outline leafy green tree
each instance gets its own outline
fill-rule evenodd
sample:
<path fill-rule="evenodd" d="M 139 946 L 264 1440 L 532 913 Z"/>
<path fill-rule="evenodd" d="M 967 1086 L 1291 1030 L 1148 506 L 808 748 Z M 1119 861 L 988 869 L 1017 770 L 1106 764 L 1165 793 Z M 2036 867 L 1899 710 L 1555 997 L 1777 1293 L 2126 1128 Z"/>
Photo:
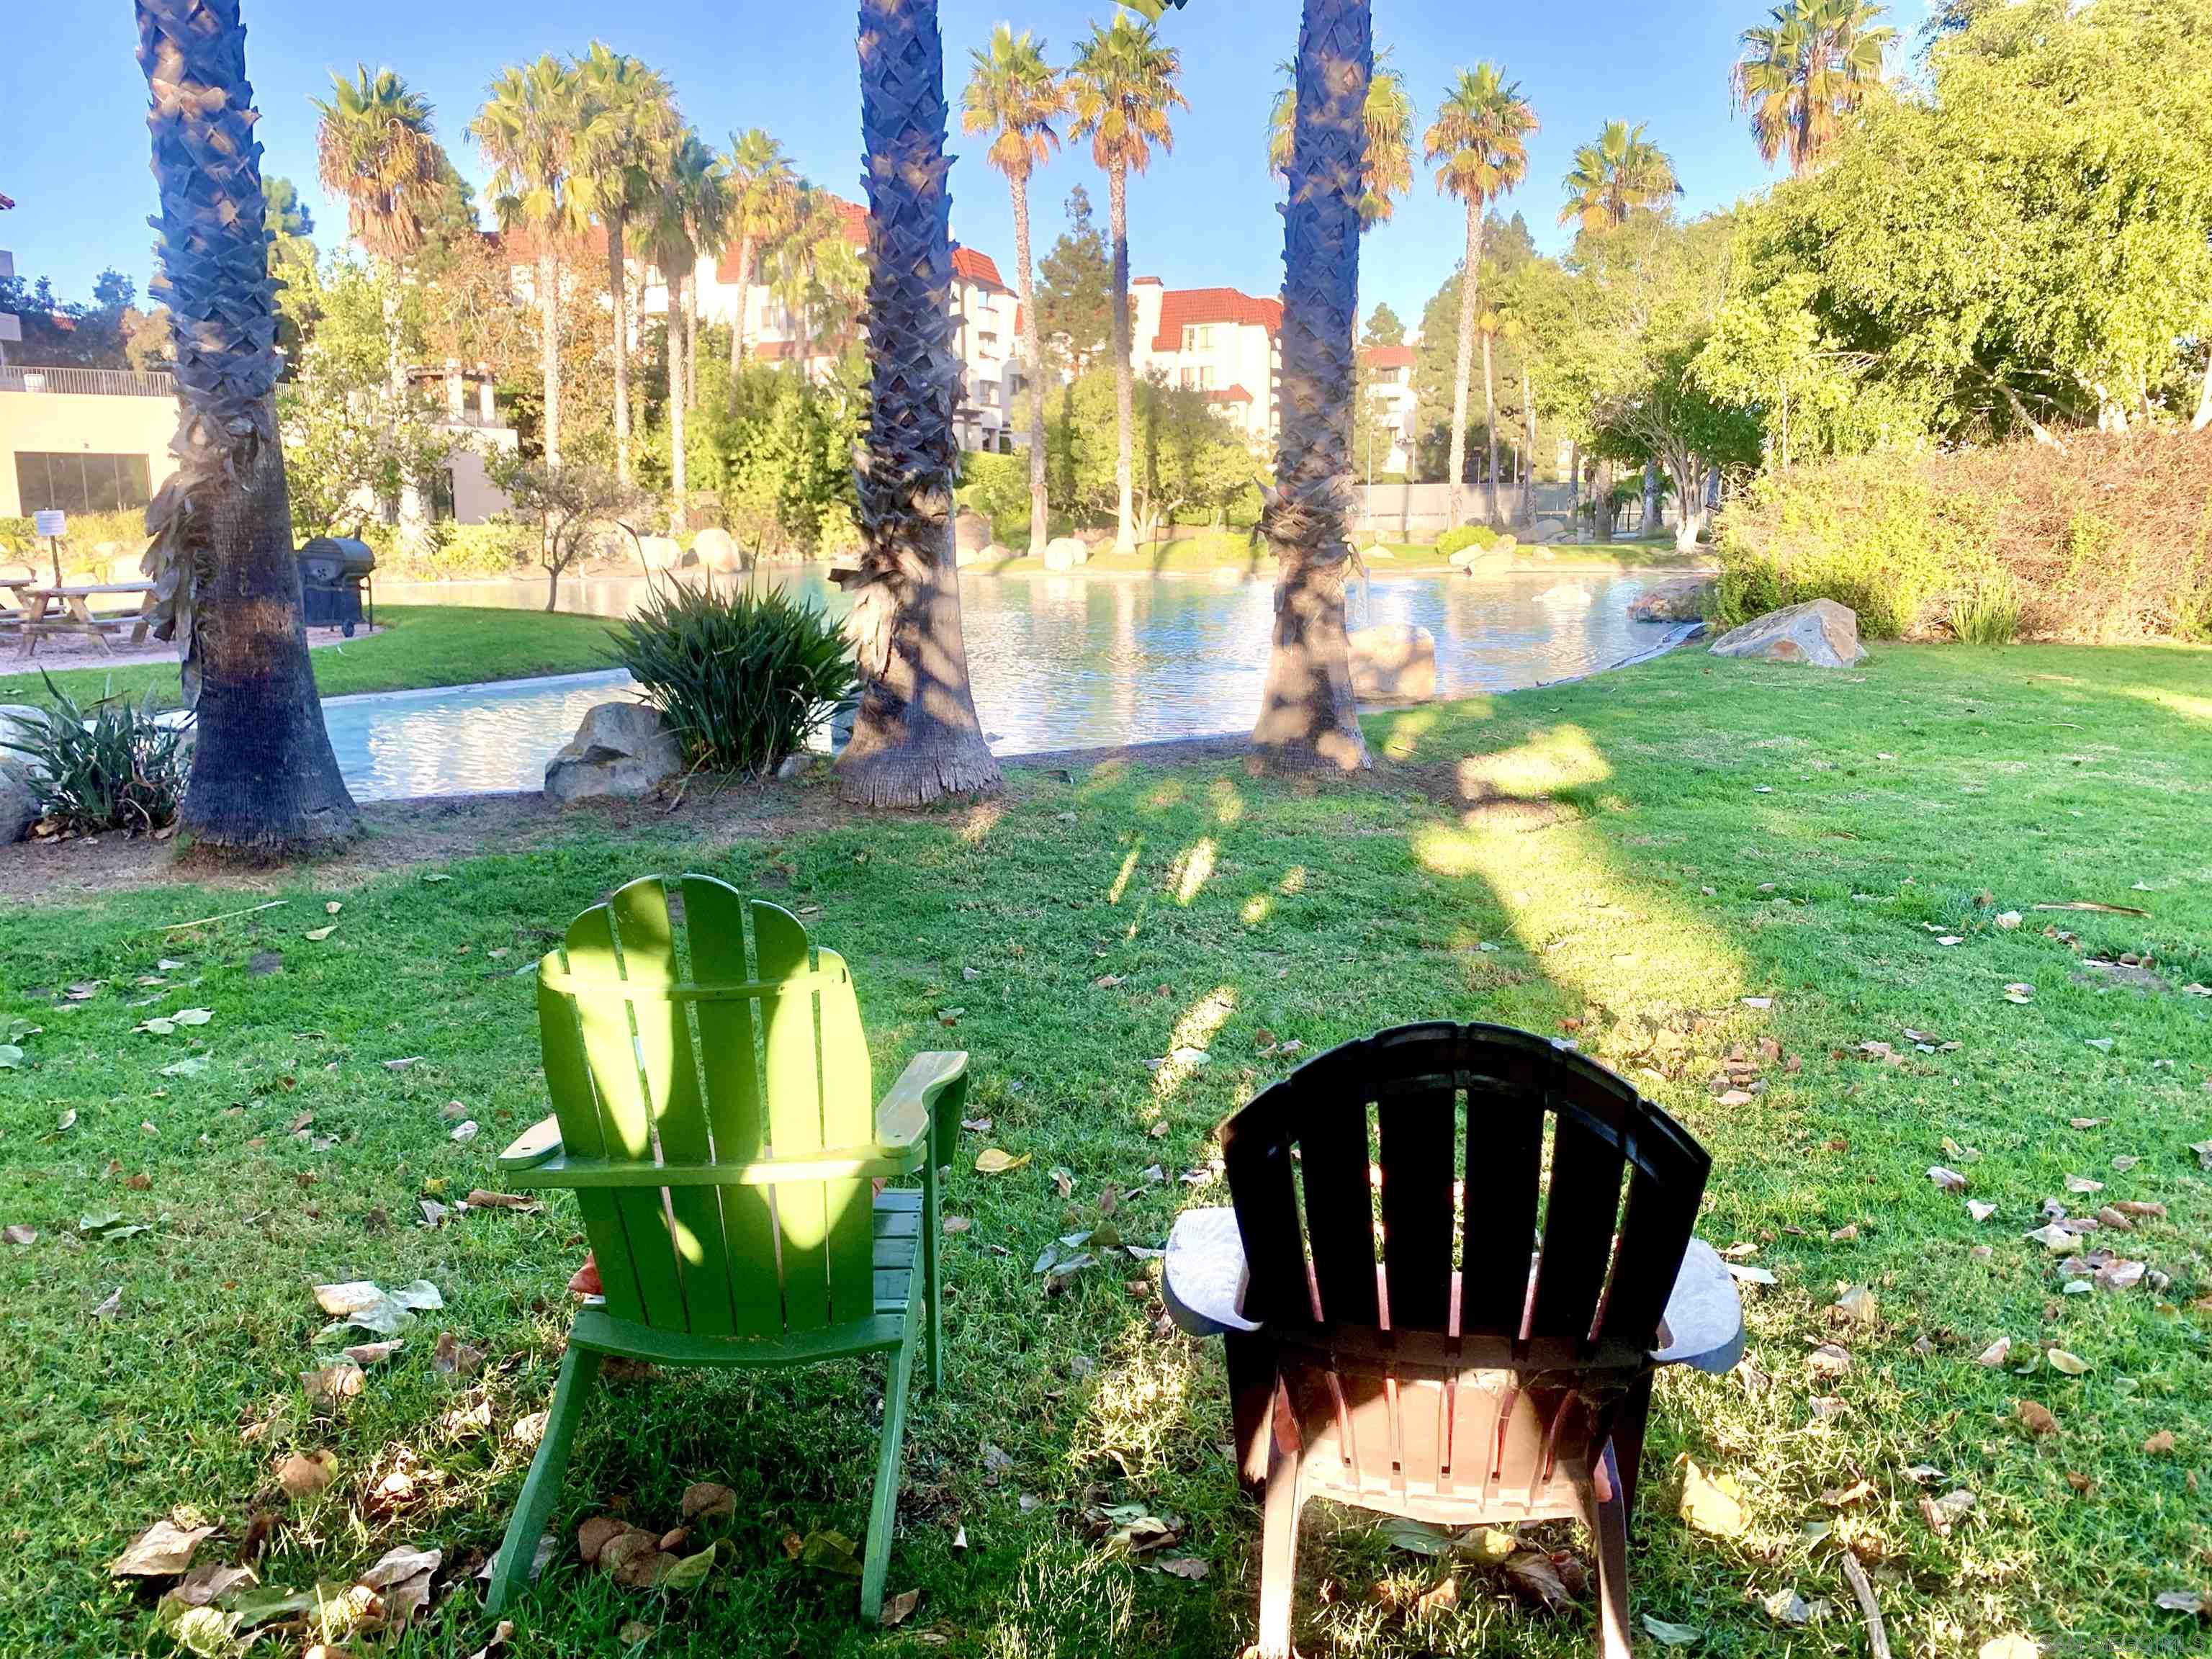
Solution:
<path fill-rule="evenodd" d="M 1117 552 L 1134 551 L 1133 444 L 1127 230 L 1127 183 L 1130 174 L 1146 172 L 1153 149 L 1172 149 L 1171 110 L 1188 106 L 1176 83 L 1182 70 L 1179 52 L 1161 43 L 1153 27 L 1123 11 L 1108 26 L 1094 24 L 1091 36 L 1080 46 L 1066 79 L 1074 137 L 1091 140 L 1094 161 L 1108 174 L 1112 261 L 1109 317 L 1119 410 Z"/>
<path fill-rule="evenodd" d="M 851 622 L 862 689 L 852 736 L 837 763 L 847 799 L 871 806 L 924 806 L 944 797 L 994 791 L 1004 780 L 981 731 L 969 682 L 951 519 L 958 459 L 954 411 L 960 376 L 949 312 L 952 277 L 943 46 L 935 0 L 860 0 L 859 41 L 869 215 L 867 340 L 873 383 L 858 484 L 861 550 Z"/>
<path fill-rule="evenodd" d="M 540 369 L 543 390 L 542 441 L 548 464 L 558 466 L 561 451 L 561 314 L 563 283 L 562 246 L 583 234 L 588 225 L 591 195 L 586 185 L 585 104 L 580 76 L 548 53 L 526 67 L 509 66 L 495 80 L 471 131 L 495 171 L 490 185 L 501 228 L 530 231 L 537 248 L 534 298 L 540 313 Z"/>
<path fill-rule="evenodd" d="M 1072 189 L 1064 205 L 1069 225 L 1042 262 L 1038 305 L 1047 363 L 1076 371 L 1087 368 L 1109 340 L 1113 303 L 1111 264 L 1104 237 L 1094 226 L 1090 197 L 1079 184 Z"/>
<path fill-rule="evenodd" d="M 613 422 L 617 473 L 623 483 L 629 483 L 631 430 L 629 343 L 631 323 L 628 276 L 627 230 L 635 218 L 654 212 L 660 176 L 675 146 L 678 123 L 670 88 L 663 77 L 636 59 L 595 40 L 575 64 L 583 126 L 577 186 L 586 212 L 605 228 L 613 347 Z"/>
<path fill-rule="evenodd" d="M 753 283 L 760 251 L 796 230 L 800 184 L 778 141 L 759 127 L 730 134 L 730 148 L 722 160 L 724 185 L 738 252 L 739 311 L 732 326 L 730 367 L 733 379 L 743 365 L 746 354 L 747 289 Z"/>
<path fill-rule="evenodd" d="M 1466 244 L 1457 324 L 1447 514 L 1449 526 L 1460 523 L 1460 491 L 1466 475 L 1466 442 L 1474 349 L 1480 309 L 1485 218 L 1492 204 L 1517 186 L 1527 173 L 1526 138 L 1538 129 L 1537 118 L 1516 83 L 1509 82 L 1498 65 L 1486 62 L 1462 74 L 1449 89 L 1425 141 L 1429 161 L 1437 165 L 1437 188 L 1465 204 Z M 1486 520 L 1495 522 L 1498 514 L 1495 476 L 1487 481 Z"/>
<path fill-rule="evenodd" d="M 1447 276 L 1423 308 L 1413 381 L 1421 426 L 1416 434 L 1414 477 L 1430 481 L 1448 481 L 1457 395 L 1464 271 L 1461 267 Z M 1486 257 L 1476 287 L 1479 295 L 1508 281 L 1536 256 L 1534 238 L 1519 213 L 1503 220 L 1492 212 L 1481 232 Z M 1469 420 L 1460 427 L 1462 462 L 1483 442 L 1481 431 L 1473 416 L 1469 388 Z M 1508 385 L 1517 385 L 1520 373 L 1517 357 L 1509 352 L 1504 373 Z"/>
<path fill-rule="evenodd" d="M 1876 24 L 1887 9 L 1871 0 L 1786 0 L 1771 9 L 1769 23 L 1747 29 L 1741 36 L 1742 51 L 1731 77 L 1736 109 L 1749 113 L 1760 154 L 1770 167 L 1786 150 L 1795 174 L 1815 167 L 1838 140 L 1846 119 L 1881 81 L 1887 47 L 1898 38 L 1895 28 Z"/>
<path fill-rule="evenodd" d="M 1582 146 L 1575 152 L 1574 165 L 1563 183 L 1569 197 L 1560 216 L 1560 223 L 1577 222 L 1583 230 L 1602 231 L 1617 228 L 1638 216 L 1659 211 L 1682 192 L 1671 159 L 1647 139 L 1644 126 L 1615 121 L 1606 124 L 1596 143 Z"/>
<path fill-rule="evenodd" d="M 967 133 L 994 135 L 986 155 L 1008 179 L 1013 212 L 1018 286 L 1030 405 L 1030 548 L 1041 551 L 1048 538 L 1045 429 L 1045 388 L 1037 298 L 1034 283 L 1028 186 L 1032 173 L 1060 143 L 1052 121 L 1066 109 L 1066 93 L 1044 58 L 1042 44 L 1003 23 L 995 27 L 988 47 L 972 52 L 973 72 L 966 91 L 963 125 Z"/>
<path fill-rule="evenodd" d="M 181 465 L 148 510 L 147 572 L 155 586 L 155 631 L 179 646 L 186 699 L 196 706 L 198 734 L 181 821 L 198 848 L 212 853 L 266 858 L 331 844 L 353 834 L 358 819 L 328 739 L 310 665 L 274 394 L 276 377 L 275 288 L 269 271 L 267 215 L 238 0 L 136 0 L 139 64 L 149 85 L 152 166 L 159 190 L 162 290 L 177 322 L 181 424 L 173 447 Z"/>
<path fill-rule="evenodd" d="M 351 80 L 333 71 L 331 97 L 310 100 L 319 114 L 317 138 L 319 172 L 323 188 L 348 204 L 349 236 L 392 275 L 422 246 L 425 217 L 441 190 L 441 151 L 433 135 L 431 105 L 388 68 L 371 73 L 363 64 Z M 404 390 L 405 372 L 398 318 L 399 287 L 396 281 L 386 284 L 387 386 L 395 396 Z"/>

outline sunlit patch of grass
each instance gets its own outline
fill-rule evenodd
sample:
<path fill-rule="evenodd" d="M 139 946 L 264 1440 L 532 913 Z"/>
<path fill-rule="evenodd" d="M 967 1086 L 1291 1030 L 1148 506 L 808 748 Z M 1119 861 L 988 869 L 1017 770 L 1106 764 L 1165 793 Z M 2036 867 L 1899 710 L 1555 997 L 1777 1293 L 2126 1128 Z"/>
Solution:
<path fill-rule="evenodd" d="M 1169 876 L 1169 890 L 1176 904 L 1187 909 L 1213 876 L 1219 851 L 1212 837 L 1203 837 L 1177 855 Z"/>
<path fill-rule="evenodd" d="M 1476 801 L 1493 793 L 1532 799 L 1589 787 L 1613 777 L 1612 765 L 1597 751 L 1588 733 L 1571 726 L 1553 726 L 1512 749 L 1464 757 L 1455 769 L 1462 799 Z"/>

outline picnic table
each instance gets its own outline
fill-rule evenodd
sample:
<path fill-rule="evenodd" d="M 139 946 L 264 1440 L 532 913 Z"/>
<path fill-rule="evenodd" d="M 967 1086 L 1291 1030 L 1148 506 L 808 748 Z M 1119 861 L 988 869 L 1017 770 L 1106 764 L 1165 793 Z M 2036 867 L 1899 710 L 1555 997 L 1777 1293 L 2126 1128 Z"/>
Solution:
<path fill-rule="evenodd" d="M 58 633 L 81 633 L 94 640 L 104 653 L 113 654 L 110 637 L 128 630 L 134 647 L 145 644 L 155 591 L 153 583 L 141 581 L 71 586 L 51 584 L 35 576 L 0 575 L 0 584 L 14 592 L 18 614 L 6 619 L 21 631 L 21 656 L 33 657 L 41 637 Z M 94 611 L 91 600 L 117 595 L 136 596 L 140 602 L 135 610 Z"/>

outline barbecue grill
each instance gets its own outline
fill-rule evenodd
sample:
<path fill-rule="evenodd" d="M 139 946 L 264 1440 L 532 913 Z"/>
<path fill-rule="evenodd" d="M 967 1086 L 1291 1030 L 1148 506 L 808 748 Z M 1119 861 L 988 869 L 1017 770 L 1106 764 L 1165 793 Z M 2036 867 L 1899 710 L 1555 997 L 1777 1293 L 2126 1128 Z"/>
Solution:
<path fill-rule="evenodd" d="M 325 537 L 313 539 L 299 551 L 299 562 L 307 626 L 339 628 L 348 638 L 365 619 L 372 630 L 374 627 L 371 575 L 376 562 L 373 549 L 358 539 Z"/>

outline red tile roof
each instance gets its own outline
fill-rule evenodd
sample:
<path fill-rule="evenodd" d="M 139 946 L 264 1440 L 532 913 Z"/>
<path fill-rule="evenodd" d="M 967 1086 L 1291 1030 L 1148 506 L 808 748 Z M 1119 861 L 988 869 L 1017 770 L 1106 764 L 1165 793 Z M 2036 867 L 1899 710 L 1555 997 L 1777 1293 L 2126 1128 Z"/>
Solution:
<path fill-rule="evenodd" d="M 1283 308 L 1279 299 L 1260 299 L 1228 288 L 1211 288 L 1189 290 L 1165 290 L 1163 295 L 1159 325 L 1152 349 L 1164 354 L 1182 349 L 1182 331 L 1188 325 L 1221 323 L 1264 327 L 1272 337 L 1280 332 Z"/>
<path fill-rule="evenodd" d="M 1205 392 L 1205 401 L 1210 404 L 1219 404 L 1235 403 L 1249 403 L 1253 401 L 1252 394 L 1240 384 L 1235 384 L 1224 389 L 1212 389 Z"/>
<path fill-rule="evenodd" d="M 1009 292 L 993 258 L 976 250 L 956 244 L 951 252 L 954 270 L 957 278 L 970 283 Z"/>
<path fill-rule="evenodd" d="M 1365 360 L 1370 366 L 1377 368 L 1412 368 L 1416 364 L 1416 354 L 1412 347 L 1402 345 L 1382 345 L 1367 348 L 1364 353 Z"/>
<path fill-rule="evenodd" d="M 867 236 L 867 210 L 864 206 L 832 195 L 827 200 L 838 216 L 839 227 L 844 240 L 854 247 L 866 249 Z M 738 268 L 739 245 L 733 240 L 724 250 L 717 260 L 715 273 L 717 282 L 724 285 L 737 285 L 742 278 Z M 765 250 L 756 247 L 757 262 Z"/>

